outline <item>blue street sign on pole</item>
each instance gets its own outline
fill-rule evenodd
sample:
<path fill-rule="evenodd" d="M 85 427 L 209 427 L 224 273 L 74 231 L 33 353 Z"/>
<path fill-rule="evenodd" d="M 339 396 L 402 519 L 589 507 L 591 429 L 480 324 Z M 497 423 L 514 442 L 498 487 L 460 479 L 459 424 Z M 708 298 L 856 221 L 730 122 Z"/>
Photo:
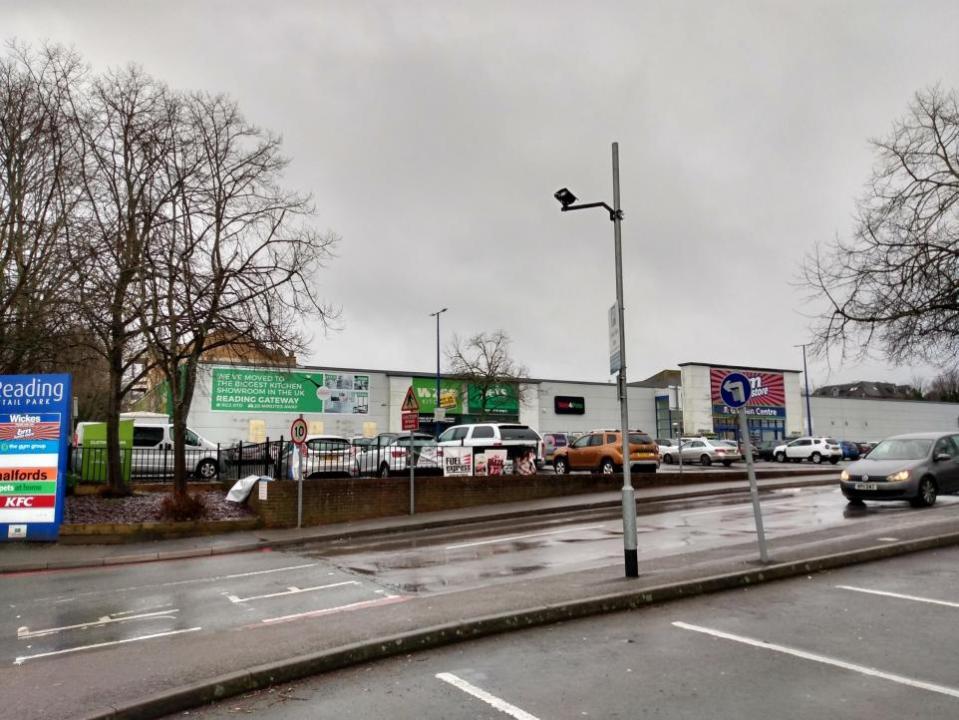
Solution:
<path fill-rule="evenodd" d="M 726 375 L 720 384 L 720 392 L 723 402 L 728 406 L 732 408 L 739 408 L 745 406 L 749 400 L 751 395 L 750 381 L 746 376 L 740 373 L 733 372 Z"/>

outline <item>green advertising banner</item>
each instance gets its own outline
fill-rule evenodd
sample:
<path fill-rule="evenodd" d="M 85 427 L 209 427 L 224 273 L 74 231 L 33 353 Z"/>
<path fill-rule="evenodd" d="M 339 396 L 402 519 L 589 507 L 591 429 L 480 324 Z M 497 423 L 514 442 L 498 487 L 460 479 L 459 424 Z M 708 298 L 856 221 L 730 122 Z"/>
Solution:
<path fill-rule="evenodd" d="M 518 390 L 516 385 L 504 383 L 489 386 L 485 393 L 485 409 L 484 406 L 484 395 L 483 388 L 473 384 L 469 384 L 468 401 L 469 413 L 481 415 L 486 414 L 501 414 L 518 415 L 519 411 Z"/>
<path fill-rule="evenodd" d="M 83 452 L 81 463 L 81 478 L 85 481 L 105 482 L 107 478 L 107 427 L 106 423 L 90 423 L 84 427 L 82 445 L 84 449 L 93 449 L 93 452 Z M 134 420 L 119 420 L 119 442 L 121 450 L 121 457 L 123 482 L 128 485 L 130 481 L 131 460 Z"/>
<path fill-rule="evenodd" d="M 339 414 L 369 414 L 369 375 L 319 372 L 293 372 L 223 368 L 214 368 L 212 372 L 211 411 L 316 413 Z"/>
<path fill-rule="evenodd" d="M 420 407 L 418 412 L 431 415 L 435 410 L 436 404 L 436 378 L 412 378 L 413 390 Z M 464 385 L 462 381 L 442 379 L 440 384 L 441 404 L 450 414 L 463 414 L 462 398 Z"/>

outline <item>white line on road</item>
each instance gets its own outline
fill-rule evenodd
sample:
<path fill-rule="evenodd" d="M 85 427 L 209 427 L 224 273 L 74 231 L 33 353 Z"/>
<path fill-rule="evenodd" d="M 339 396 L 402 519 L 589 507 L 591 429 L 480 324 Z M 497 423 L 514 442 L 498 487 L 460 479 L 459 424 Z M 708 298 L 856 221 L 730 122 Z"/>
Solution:
<path fill-rule="evenodd" d="M 105 647 L 158 638 L 171 636 L 198 631 L 202 629 L 200 626 L 191 628 L 128 638 L 126 639 L 81 646 L 31 655 L 17 657 L 12 664 L 16 665 L 20 665 L 29 660 L 40 658 L 66 654 L 80 651 Z"/>
<path fill-rule="evenodd" d="M 959 603 L 932 599 L 923 597 L 870 589 L 851 586 L 837 585 L 836 588 L 857 592 L 913 601 L 945 606 L 955 608 L 959 608 Z"/>
<path fill-rule="evenodd" d="M 435 677 L 486 703 L 499 711 L 519 720 L 538 720 L 537 717 L 511 704 L 506 701 L 479 688 L 451 673 L 438 673 Z"/>
<path fill-rule="evenodd" d="M 32 631 L 27 627 L 18 628 L 17 635 L 18 639 L 23 639 L 50 635 L 65 631 L 104 626 L 108 624 L 133 620 L 163 617 L 167 618 L 179 612 L 178 608 L 155 612 L 137 614 L 139 615 L 106 616 L 90 622 Z"/>
<path fill-rule="evenodd" d="M 501 537 L 482 541 L 446 546 L 445 550 L 451 550 L 512 541 L 532 538 L 599 528 L 605 527 L 605 523 L 585 526 L 529 534 Z"/>
<path fill-rule="evenodd" d="M 945 686 L 914 679 L 868 667 L 789 647 L 757 640 L 712 629 L 680 622 L 673 622 L 672 625 L 679 628 L 701 633 L 724 639 L 730 640 L 755 647 L 825 664 L 919 689 L 959 698 L 959 690 Z"/>
<path fill-rule="evenodd" d="M 328 589 L 350 585 L 360 585 L 360 581 L 344 581 L 341 582 L 306 588 L 289 587 L 285 591 L 242 598 L 234 595 L 226 595 L 231 602 L 236 603 L 286 596 Z"/>
<path fill-rule="evenodd" d="M 364 608 L 390 604 L 405 601 L 407 598 L 403 596 L 392 595 L 388 595 L 384 597 L 374 600 L 362 601 L 340 606 L 271 618 L 261 620 L 261 623 L 270 624 L 285 622 L 301 619 L 317 617 L 344 611 L 349 611 Z"/>

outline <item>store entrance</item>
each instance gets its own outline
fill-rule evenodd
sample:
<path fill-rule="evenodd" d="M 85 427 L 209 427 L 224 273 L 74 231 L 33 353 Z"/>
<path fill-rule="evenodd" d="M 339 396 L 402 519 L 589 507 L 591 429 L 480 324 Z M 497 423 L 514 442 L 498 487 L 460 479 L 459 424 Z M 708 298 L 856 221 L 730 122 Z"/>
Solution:
<path fill-rule="evenodd" d="M 755 444 L 766 441 L 782 440 L 785 436 L 785 418 L 747 418 L 747 424 L 750 437 Z M 741 442 L 738 420 L 734 417 L 724 416 L 716 416 L 714 420 L 714 430 L 718 438 L 735 440 Z"/>

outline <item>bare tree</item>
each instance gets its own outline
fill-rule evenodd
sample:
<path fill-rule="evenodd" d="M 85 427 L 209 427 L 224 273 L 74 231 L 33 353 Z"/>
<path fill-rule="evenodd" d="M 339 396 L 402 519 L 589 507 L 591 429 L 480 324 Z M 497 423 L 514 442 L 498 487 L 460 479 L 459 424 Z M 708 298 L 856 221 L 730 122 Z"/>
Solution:
<path fill-rule="evenodd" d="M 925 399 L 934 401 L 947 402 L 959 402 L 959 369 L 953 368 L 949 368 L 934 378 L 930 381 L 925 395 Z"/>
<path fill-rule="evenodd" d="M 905 118 L 895 124 L 889 137 L 874 142 L 877 160 L 867 195 L 859 202 L 855 234 L 806 259 L 804 279 L 817 296 L 825 296 L 829 305 L 814 327 L 817 352 L 824 353 L 838 344 L 844 355 L 862 356 L 875 344 L 892 362 L 904 364 L 919 358 L 938 365 L 954 363 L 959 351 L 959 96 L 934 88 L 917 94 Z"/>
<path fill-rule="evenodd" d="M 168 155 L 168 186 L 178 188 L 161 239 L 144 253 L 150 271 L 142 276 L 143 331 L 152 357 L 169 385 L 174 433 L 174 494 L 182 499 L 187 491 L 184 445 L 187 415 L 192 401 L 199 362 L 205 352 L 227 344 L 237 351 L 263 348 L 286 356 L 306 347 L 301 319 L 311 317 L 325 324 L 336 312 L 318 298 L 316 275 L 335 247 L 335 236 L 318 234 L 308 226 L 314 212 L 310 199 L 283 189 L 280 181 L 288 161 L 280 154 L 280 140 L 245 121 L 233 101 L 223 96 L 194 95 L 187 101 L 186 123 L 175 151 Z"/>
<path fill-rule="evenodd" d="M 51 45 L 35 53 L 23 46 L 11 45 L 7 57 L 0 59 L 0 374 L 49 369 L 54 363 L 58 348 L 65 342 L 62 302 L 74 275 L 65 255 L 71 216 L 79 199 L 74 135 L 66 114 L 70 91 L 81 80 L 83 69 L 75 54 Z"/>
<path fill-rule="evenodd" d="M 119 416 L 124 398 L 151 367 L 143 336 L 143 310 L 139 295 L 140 281 L 147 269 L 148 250 L 169 221 L 170 205 L 178 189 L 178 181 L 168 174 L 168 157 L 176 143 L 177 122 L 182 109 L 178 98 L 163 85 L 133 66 L 98 77 L 72 99 L 72 117 L 79 139 L 83 201 L 71 247 L 71 260 L 80 277 L 71 306 L 88 331 L 89 347 L 104 359 L 109 378 L 107 425 L 108 478 L 112 493 L 127 493 L 121 472 L 119 437 Z"/>
<path fill-rule="evenodd" d="M 480 332 L 463 341 L 456 335 L 446 352 L 450 372 L 456 377 L 465 381 L 471 386 L 469 404 L 478 408 L 481 420 L 494 415 L 502 398 L 515 391 L 518 404 L 524 401 L 525 382 L 528 378 L 528 369 L 514 360 L 511 354 L 511 339 L 504 330 L 497 330 L 491 333 Z"/>

